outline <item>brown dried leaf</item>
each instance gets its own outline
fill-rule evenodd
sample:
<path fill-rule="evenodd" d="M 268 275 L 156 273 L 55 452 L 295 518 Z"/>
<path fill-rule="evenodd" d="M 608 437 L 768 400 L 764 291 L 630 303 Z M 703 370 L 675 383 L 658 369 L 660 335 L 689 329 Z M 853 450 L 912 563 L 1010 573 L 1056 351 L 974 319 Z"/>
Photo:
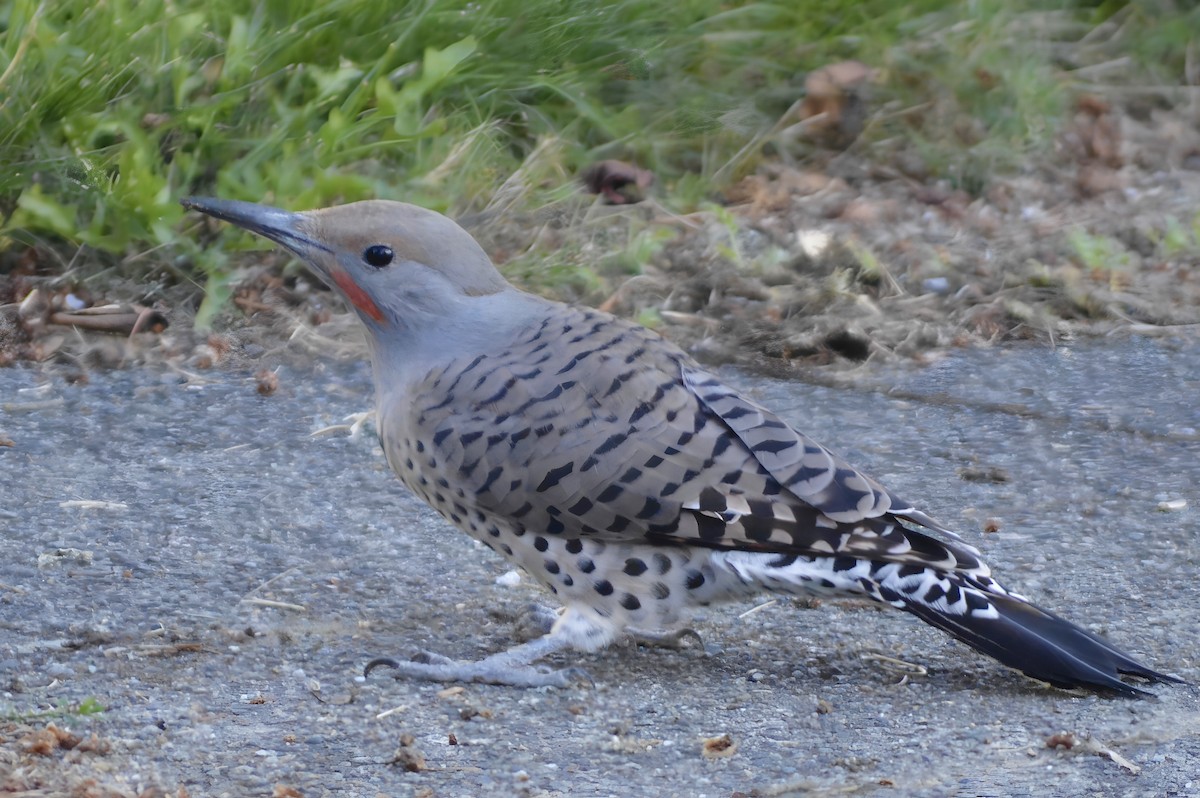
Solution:
<path fill-rule="evenodd" d="M 1077 147 L 1081 150 L 1076 153 L 1078 158 L 1085 163 L 1096 162 L 1094 165 L 1117 169 L 1124 165 L 1124 159 L 1121 153 L 1121 147 L 1123 139 L 1118 119 L 1112 112 L 1108 101 L 1096 95 L 1085 95 L 1078 101 L 1074 124 L 1068 136 L 1074 138 Z"/>
<path fill-rule="evenodd" d="M 400 736 L 399 746 L 390 763 L 399 765 L 409 772 L 419 772 L 427 769 L 425 757 L 422 751 L 416 747 L 413 735 L 405 733 Z"/>
<path fill-rule="evenodd" d="M 279 379 L 276 373 L 268 369 L 264 368 L 255 373 L 256 387 L 257 393 L 264 396 L 269 396 L 275 393 L 279 386 Z"/>
<path fill-rule="evenodd" d="M 230 352 L 232 345 L 228 338 L 214 333 L 209 335 L 206 342 L 213 352 L 219 361 L 225 357 Z"/>
<path fill-rule="evenodd" d="M 728 733 L 715 737 L 705 739 L 702 744 L 702 755 L 708 759 L 726 758 L 732 756 L 736 753 L 738 748 L 737 744 Z"/>
<path fill-rule="evenodd" d="M 48 756 L 58 749 L 69 750 L 79 745 L 81 739 L 67 731 L 60 729 L 50 722 L 45 728 L 33 732 L 27 735 L 21 740 L 21 744 L 28 753 L 43 756 Z"/>
<path fill-rule="evenodd" d="M 1069 750 L 1075 747 L 1078 741 L 1075 735 L 1069 732 L 1060 732 L 1051 735 L 1046 738 L 1045 744 L 1047 748 Z"/>
<path fill-rule="evenodd" d="M 874 78 L 875 71 L 862 62 L 850 60 L 832 64 L 812 72 L 805 79 L 806 95 L 798 112 L 799 119 L 807 122 L 805 133 L 829 146 L 845 146 L 861 133 L 866 121 L 861 95 L 863 85 Z"/>

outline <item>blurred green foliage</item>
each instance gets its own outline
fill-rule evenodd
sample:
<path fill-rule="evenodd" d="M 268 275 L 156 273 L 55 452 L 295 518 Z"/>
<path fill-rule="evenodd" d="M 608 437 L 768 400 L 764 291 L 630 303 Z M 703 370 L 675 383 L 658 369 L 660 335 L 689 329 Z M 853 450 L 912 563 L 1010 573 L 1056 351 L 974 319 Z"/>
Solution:
<path fill-rule="evenodd" d="M 1063 45 L 1081 39 L 1101 21 L 1118 17 L 1129 35 L 1123 45 L 1157 70 L 1181 69 L 1200 20 L 1197 10 L 1155 12 L 1122 3 L 895 0 L 675 0 L 421 0 L 386 4 L 370 0 L 10 0 L 0 3 L 0 250 L 45 237 L 97 250 L 135 279 L 161 269 L 208 283 L 209 309 L 225 295 L 231 267 L 225 254 L 182 235 L 179 197 L 197 192 L 303 208 L 373 197 L 401 199 L 456 213 L 483 209 L 501 189 L 527 206 L 562 194 L 582 165 L 604 157 L 632 158 L 659 174 L 660 186 L 686 208 L 706 202 L 706 180 L 733 180 L 757 166 L 772 129 L 802 95 L 805 74 L 832 61 L 855 57 L 881 70 L 875 107 L 886 109 L 868 123 L 867 142 L 909 141 L 932 173 L 978 190 L 991 169 L 1008 165 L 1049 141 L 1066 107 Z"/>

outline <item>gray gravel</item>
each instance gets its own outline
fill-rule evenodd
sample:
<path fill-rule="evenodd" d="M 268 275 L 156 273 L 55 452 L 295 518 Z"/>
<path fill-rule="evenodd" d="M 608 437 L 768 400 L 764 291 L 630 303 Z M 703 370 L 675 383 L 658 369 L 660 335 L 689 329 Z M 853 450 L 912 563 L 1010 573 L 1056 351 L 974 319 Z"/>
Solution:
<path fill-rule="evenodd" d="M 915 795 L 1200 795 L 1200 697 L 1192 686 L 1154 687 L 1158 699 L 1124 700 L 1043 689 L 905 616 L 863 605 L 763 600 L 709 611 L 694 624 L 708 647 L 671 651 L 625 645 L 570 660 L 591 672 L 595 687 L 535 691 L 472 685 L 455 688 L 359 675 L 368 658 L 425 649 L 476 658 L 508 644 L 522 609 L 545 596 L 525 579 L 513 584 L 506 565 L 409 497 L 387 470 L 371 434 L 313 433 L 370 406 L 370 378 L 364 365 L 320 364 L 281 366 L 278 393 L 259 397 L 249 373 L 109 371 L 79 386 L 27 367 L 0 370 L 0 483 L 0 708 L 0 788 L 53 796 L 91 781 L 94 795 L 158 794 L 351 796 L 860 794 Z M 1132 339 L 1066 347 L 983 350 L 955 355 L 928 367 L 863 371 L 852 390 L 770 381 L 729 372 L 725 376 L 965 534 L 981 547 L 1002 579 L 1165 671 L 1198 681 L 1200 445 L 1200 348 L 1185 341 Z M 50 722 L 94 741 L 75 750 L 31 751 L 31 733 Z M 727 735 L 726 756 L 705 757 L 703 741 Z M 1072 748 L 1049 748 L 1047 737 L 1073 734 Z M 88 697 L 106 708 L 99 715 L 77 713 Z"/>

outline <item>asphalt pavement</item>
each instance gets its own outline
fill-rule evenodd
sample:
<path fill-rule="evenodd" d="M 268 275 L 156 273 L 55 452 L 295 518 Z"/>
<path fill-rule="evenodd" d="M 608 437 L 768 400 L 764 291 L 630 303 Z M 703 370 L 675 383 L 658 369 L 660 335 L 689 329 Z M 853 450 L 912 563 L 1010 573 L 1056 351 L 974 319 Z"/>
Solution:
<path fill-rule="evenodd" d="M 347 417 L 372 405 L 370 378 L 365 364 L 298 361 L 279 366 L 277 392 L 260 396 L 252 371 L 93 371 L 84 384 L 29 365 L 0 370 L 0 709 L 0 789 L 52 796 L 91 783 L 95 795 L 288 796 L 629 796 L 838 795 L 1135 796 L 1200 795 L 1200 693 L 1192 686 L 1153 686 L 1154 699 L 1132 700 L 1051 690 L 1008 671 L 910 617 L 858 603 L 804 602 L 769 597 L 706 611 L 693 624 L 706 645 L 668 651 L 627 644 L 554 661 L 587 668 L 595 685 L 537 690 L 396 681 L 380 670 L 363 680 L 362 665 L 378 655 L 407 656 L 421 648 L 474 659 L 510 644 L 525 607 L 548 596 L 406 493 L 386 467 L 369 425 L 354 435 Z M 958 352 L 927 366 L 863 367 L 847 388 L 768 380 L 727 370 L 725 377 L 979 545 L 1002 581 L 1169 673 L 1200 682 L 1200 348 L 1189 340 L 1132 337 L 1046 348 L 1029 346 Z M 47 723 L 78 737 L 45 737 Z"/>

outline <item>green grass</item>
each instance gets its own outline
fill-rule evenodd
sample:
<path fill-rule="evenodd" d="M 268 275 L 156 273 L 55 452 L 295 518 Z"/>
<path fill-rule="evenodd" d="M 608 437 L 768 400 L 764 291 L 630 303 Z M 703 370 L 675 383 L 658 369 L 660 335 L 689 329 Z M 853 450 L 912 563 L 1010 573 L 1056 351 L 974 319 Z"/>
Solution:
<path fill-rule="evenodd" d="M 1068 107 L 1069 69 L 1113 56 L 1110 47 L 1071 47 L 1109 16 L 1121 20 L 1119 46 L 1153 66 L 1147 74 L 1180 72 L 1200 12 L 1154 13 L 1153 4 L 920 0 L 785 0 L 750 2 L 731 0 L 499 0 L 381 3 L 370 0 L 10 0 L 0 3 L 0 255 L 38 241 L 88 249 L 88 260 L 135 279 L 188 279 L 207 284 L 206 315 L 221 304 L 240 261 L 198 240 L 176 201 L 197 192 L 303 208 L 373 197 L 403 199 L 457 214 L 486 208 L 501 195 L 507 207 L 530 208 L 570 195 L 577 171 L 599 157 L 628 157 L 655 171 L 668 202 L 684 212 L 706 203 L 719 186 L 753 170 L 775 143 L 772 131 L 802 92 L 805 73 L 836 60 L 856 57 L 881 70 L 861 151 L 883 161 L 902 149 L 917 152 L 929 174 L 980 191 L 992 171 L 1017 168 L 1024 157 L 1047 148 Z M 234 248 L 259 247 L 243 234 L 230 232 Z"/>
<path fill-rule="evenodd" d="M 107 710 L 95 697 L 88 697 L 79 702 L 57 704 L 52 709 L 28 712 L 0 711 L 0 718 L 10 721 L 25 722 L 59 718 L 68 719 L 81 719 L 103 714 Z"/>

